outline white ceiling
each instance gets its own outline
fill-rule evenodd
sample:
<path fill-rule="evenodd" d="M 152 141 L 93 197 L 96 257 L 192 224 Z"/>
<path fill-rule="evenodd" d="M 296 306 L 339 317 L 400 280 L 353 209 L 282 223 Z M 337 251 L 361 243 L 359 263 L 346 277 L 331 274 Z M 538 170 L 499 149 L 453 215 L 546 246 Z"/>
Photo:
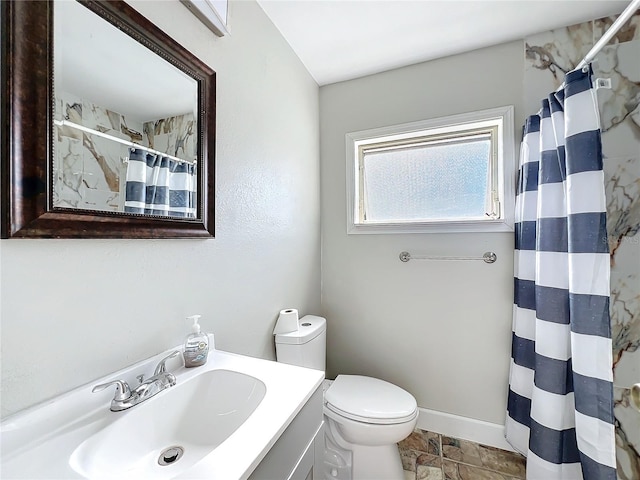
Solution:
<path fill-rule="evenodd" d="M 622 12 L 630 0 L 409 0 L 258 0 L 260 5 L 288 42 L 319 85 L 324 85 L 497 44 L 523 38 L 529 35 Z"/>

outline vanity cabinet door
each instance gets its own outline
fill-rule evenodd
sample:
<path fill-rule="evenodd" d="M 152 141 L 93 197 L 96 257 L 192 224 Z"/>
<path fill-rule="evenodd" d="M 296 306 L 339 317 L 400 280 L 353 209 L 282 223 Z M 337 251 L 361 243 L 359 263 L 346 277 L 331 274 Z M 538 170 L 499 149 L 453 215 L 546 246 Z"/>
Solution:
<path fill-rule="evenodd" d="M 295 469 L 292 473 L 288 480 L 313 480 L 314 476 L 313 474 L 314 460 L 314 442 L 318 440 L 314 440 L 308 445 L 306 450 Z"/>
<path fill-rule="evenodd" d="M 250 476 L 249 480 L 279 479 L 286 480 L 311 480 L 316 478 L 313 473 L 314 465 L 319 466 L 323 461 L 322 455 L 318 455 L 319 447 L 323 440 L 323 395 L 322 386 L 320 386 L 289 425 Z"/>

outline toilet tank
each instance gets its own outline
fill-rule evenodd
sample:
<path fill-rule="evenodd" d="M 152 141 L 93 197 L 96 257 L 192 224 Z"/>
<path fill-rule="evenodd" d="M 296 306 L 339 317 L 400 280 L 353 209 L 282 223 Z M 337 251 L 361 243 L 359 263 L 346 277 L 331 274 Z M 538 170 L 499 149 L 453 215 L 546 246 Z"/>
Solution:
<path fill-rule="evenodd" d="M 324 318 L 312 315 L 306 315 L 299 320 L 299 331 L 275 335 L 276 353 L 278 362 L 290 364 L 324 371 L 326 359 L 326 321 Z"/>

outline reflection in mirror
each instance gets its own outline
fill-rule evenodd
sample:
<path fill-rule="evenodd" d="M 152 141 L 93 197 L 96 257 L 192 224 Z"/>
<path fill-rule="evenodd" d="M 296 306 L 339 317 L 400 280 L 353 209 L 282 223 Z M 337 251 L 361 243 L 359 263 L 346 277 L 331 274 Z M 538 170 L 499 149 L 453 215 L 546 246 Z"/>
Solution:
<path fill-rule="evenodd" d="M 54 209 L 86 210 L 104 212 L 115 212 L 187 218 L 197 218 L 198 96 L 197 81 L 78 2 L 72 1 L 55 1 L 54 6 L 54 86 L 52 201 Z"/>
<path fill-rule="evenodd" d="M 213 70 L 124 1 L 80 0 L 0 1 L 2 76 L 3 87 L 0 91 L 4 138 L 0 145 L 0 238 L 213 238 L 215 226 L 215 143 L 216 75 Z"/>

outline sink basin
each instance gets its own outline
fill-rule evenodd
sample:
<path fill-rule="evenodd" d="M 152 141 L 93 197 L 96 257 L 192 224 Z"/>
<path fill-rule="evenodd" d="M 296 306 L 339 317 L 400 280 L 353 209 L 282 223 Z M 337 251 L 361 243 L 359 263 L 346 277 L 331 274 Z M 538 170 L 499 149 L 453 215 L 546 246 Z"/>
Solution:
<path fill-rule="evenodd" d="M 70 467 L 84 477 L 95 479 L 110 478 L 172 478 L 194 465 L 232 435 L 251 415 L 265 397 L 266 387 L 263 382 L 249 375 L 229 370 L 210 370 L 188 380 L 127 411 L 112 414 L 121 416 L 111 424 L 89 437 L 74 450 L 69 460 Z"/>
<path fill-rule="evenodd" d="M 118 371 L 114 372 L 4 419 L 0 423 L 0 472 L 3 480 L 140 479 L 202 479 L 247 480 L 270 452 L 323 381 L 324 372 L 211 349 L 206 365 L 196 368 L 183 368 L 179 357 L 169 361 L 167 367 L 176 377 L 176 385 L 125 411 L 113 412 L 109 409 L 113 390 L 92 393 L 93 386 L 118 378 L 133 384 L 141 373 L 149 377 L 158 362 L 172 352 L 173 348 Z"/>

